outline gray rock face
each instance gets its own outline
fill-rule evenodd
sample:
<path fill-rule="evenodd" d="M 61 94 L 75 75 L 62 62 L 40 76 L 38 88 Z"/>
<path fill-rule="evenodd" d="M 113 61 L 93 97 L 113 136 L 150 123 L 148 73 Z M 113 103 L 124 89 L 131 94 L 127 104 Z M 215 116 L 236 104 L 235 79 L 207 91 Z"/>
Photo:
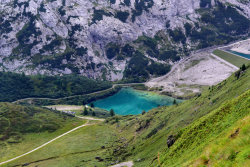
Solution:
<path fill-rule="evenodd" d="M 179 28 L 185 33 L 185 23 L 193 24 L 199 23 L 201 15 L 196 9 L 200 9 L 202 0 L 131 0 L 130 1 L 118 0 L 113 4 L 108 0 L 23 0 L 1 0 L 0 5 L 0 69 L 9 71 L 24 72 L 27 74 L 34 74 L 41 73 L 50 75 L 76 73 L 93 78 L 105 78 L 109 80 L 121 80 L 124 72 L 131 57 L 126 57 L 122 59 L 116 59 L 116 57 L 108 58 L 107 53 L 107 49 L 110 44 L 114 44 L 122 46 L 128 43 L 132 43 L 142 36 L 154 37 L 158 32 L 165 31 L 168 23 L 170 31 Z M 243 16 L 250 19 L 250 2 L 235 0 L 224 0 L 223 3 L 229 3 L 237 7 L 237 11 Z M 166 33 L 168 40 L 168 44 L 174 47 L 182 47 L 183 44 L 173 42 Z M 197 41 L 193 43 L 187 38 L 186 43 L 188 48 L 198 45 Z M 152 57 L 151 60 L 159 63 L 165 64 L 171 62 L 166 60 L 162 61 Z M 214 0 L 211 0 L 210 7 L 215 5 Z"/>

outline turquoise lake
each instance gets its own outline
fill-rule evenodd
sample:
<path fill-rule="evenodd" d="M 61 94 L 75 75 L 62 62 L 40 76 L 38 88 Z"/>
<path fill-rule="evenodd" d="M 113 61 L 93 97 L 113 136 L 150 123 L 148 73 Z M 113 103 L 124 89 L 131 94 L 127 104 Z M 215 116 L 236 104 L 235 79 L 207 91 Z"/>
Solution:
<path fill-rule="evenodd" d="M 106 98 L 98 100 L 94 102 L 95 107 L 98 107 L 107 110 L 113 109 L 117 115 L 134 115 L 141 114 L 143 110 L 147 111 L 156 107 L 164 105 L 172 105 L 174 100 L 175 99 L 167 96 L 159 95 L 155 93 L 148 92 L 135 90 L 131 88 L 122 88 L 119 92 L 112 96 L 110 96 Z M 177 100 L 178 103 L 181 100 Z"/>
<path fill-rule="evenodd" d="M 250 54 L 245 54 L 238 52 L 230 50 L 226 50 L 228 51 L 235 54 L 245 58 L 250 59 Z"/>

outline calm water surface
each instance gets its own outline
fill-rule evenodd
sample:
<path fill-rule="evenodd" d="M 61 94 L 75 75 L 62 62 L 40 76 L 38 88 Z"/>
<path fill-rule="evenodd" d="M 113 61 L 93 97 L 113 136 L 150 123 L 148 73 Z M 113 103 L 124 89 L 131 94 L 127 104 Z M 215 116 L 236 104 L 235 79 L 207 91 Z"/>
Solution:
<path fill-rule="evenodd" d="M 230 52 L 240 56 L 246 58 L 250 60 L 250 54 L 245 54 L 238 52 L 230 50 L 227 50 Z"/>
<path fill-rule="evenodd" d="M 114 110 L 116 114 L 123 115 L 127 115 L 134 114 L 132 115 L 141 114 L 143 110 L 147 111 L 153 108 L 155 108 L 161 105 L 172 105 L 173 103 L 174 98 L 169 97 L 167 96 L 159 95 L 155 93 L 148 92 L 135 90 L 131 88 L 122 88 L 119 92 L 112 96 L 110 96 L 106 98 L 98 100 L 94 103 L 95 107 L 103 108 L 104 109 L 108 110 L 112 109 Z M 177 100 L 178 103 L 181 100 Z"/>

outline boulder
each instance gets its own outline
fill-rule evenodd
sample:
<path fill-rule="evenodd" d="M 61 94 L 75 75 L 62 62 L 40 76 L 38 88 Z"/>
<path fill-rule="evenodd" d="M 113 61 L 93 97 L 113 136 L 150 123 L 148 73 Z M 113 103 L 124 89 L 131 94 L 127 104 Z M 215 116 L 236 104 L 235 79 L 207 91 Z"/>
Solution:
<path fill-rule="evenodd" d="M 169 148 L 174 144 L 176 139 L 175 138 L 173 135 L 169 135 L 171 136 L 168 136 L 167 141 L 168 148 Z"/>

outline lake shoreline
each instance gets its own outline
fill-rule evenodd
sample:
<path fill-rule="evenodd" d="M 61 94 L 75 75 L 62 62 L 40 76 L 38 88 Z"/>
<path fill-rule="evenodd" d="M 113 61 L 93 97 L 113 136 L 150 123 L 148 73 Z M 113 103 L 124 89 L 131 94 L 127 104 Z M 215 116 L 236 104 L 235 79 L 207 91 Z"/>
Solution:
<path fill-rule="evenodd" d="M 96 101 L 104 99 L 114 95 L 118 93 L 122 89 L 126 89 L 126 88 L 130 89 L 134 89 L 136 91 L 157 96 L 161 96 L 178 100 L 183 100 L 185 99 L 171 96 L 167 95 L 169 94 L 164 94 L 159 92 L 150 90 L 142 83 L 137 83 L 139 84 L 125 85 L 113 85 L 113 87 L 99 92 L 94 92 L 90 94 L 84 95 L 78 95 L 70 97 L 66 97 L 57 99 L 43 98 L 32 98 L 22 99 L 15 102 L 13 102 L 17 104 L 30 105 L 42 106 L 55 105 L 80 105 L 93 103 Z"/>
<path fill-rule="evenodd" d="M 97 100 L 91 103 L 93 103 L 95 107 L 101 108 L 108 111 L 112 109 L 114 110 L 116 114 L 121 115 L 136 115 L 140 114 L 144 111 L 148 111 L 154 108 L 156 108 L 160 106 L 168 106 L 172 105 L 176 103 L 176 102 L 179 103 L 183 100 L 176 99 L 172 97 L 160 94 L 157 92 L 148 91 L 142 90 L 137 90 L 131 87 L 125 87 L 127 88 L 122 88 L 120 91 L 113 95 L 102 99 Z"/>

